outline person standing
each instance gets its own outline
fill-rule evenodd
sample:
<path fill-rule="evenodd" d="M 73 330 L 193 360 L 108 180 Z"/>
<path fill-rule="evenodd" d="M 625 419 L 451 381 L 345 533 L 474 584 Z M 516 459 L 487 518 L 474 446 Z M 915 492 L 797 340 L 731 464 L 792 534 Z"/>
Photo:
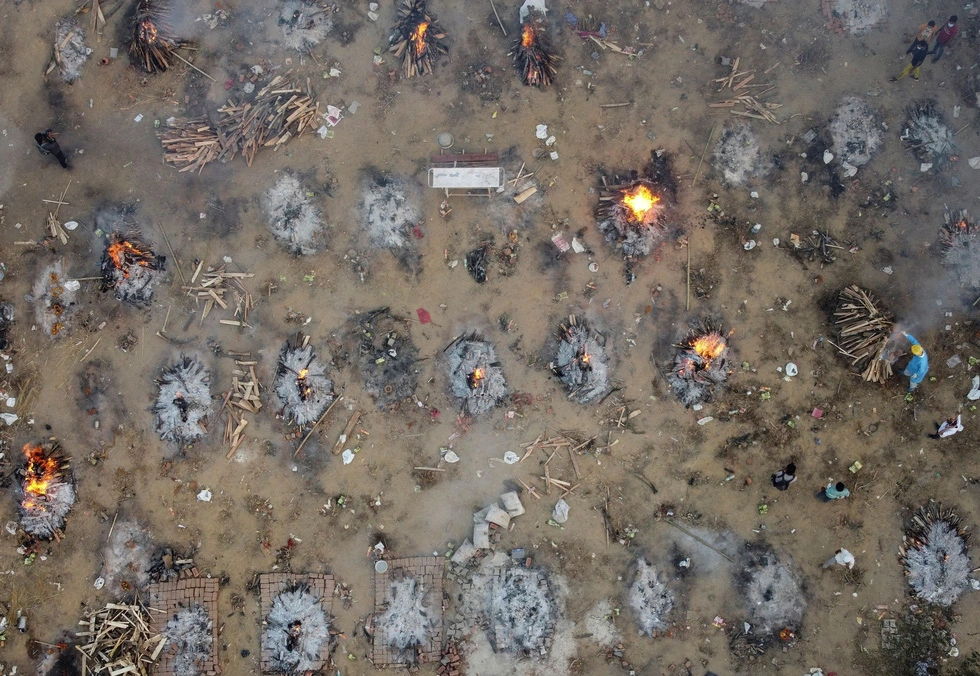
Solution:
<path fill-rule="evenodd" d="M 851 553 L 847 550 L 842 548 L 837 550 L 837 552 L 821 566 L 824 569 L 828 568 L 836 564 L 849 567 L 847 568 L 852 570 L 855 564 L 855 559 Z"/>
<path fill-rule="evenodd" d="M 902 373 L 910 378 L 910 384 L 907 392 L 912 392 L 921 384 L 929 370 L 928 356 L 925 351 L 913 335 L 903 331 L 903 335 L 908 339 L 911 344 L 911 349 L 912 357 Z"/>
<path fill-rule="evenodd" d="M 48 129 L 43 132 L 35 134 L 35 141 L 40 152 L 44 155 L 53 155 L 56 157 L 63 168 L 68 169 L 69 167 L 68 162 L 52 130 Z"/>
<path fill-rule="evenodd" d="M 929 52 L 929 47 L 927 42 L 916 38 L 905 54 L 911 54 L 911 61 L 898 77 L 892 77 L 890 81 L 895 82 L 911 72 L 911 77 L 915 80 L 919 79 L 921 65 L 924 61 Z"/>
<path fill-rule="evenodd" d="M 927 43 L 936 35 L 937 30 L 935 21 L 931 20 L 919 26 L 916 39 Z"/>
<path fill-rule="evenodd" d="M 942 56 L 947 46 L 958 33 L 957 19 L 957 15 L 951 15 L 947 23 L 938 31 L 936 38 L 936 42 L 934 47 L 930 54 L 935 54 L 932 60 L 932 64 L 938 62 Z"/>
<path fill-rule="evenodd" d="M 833 500 L 845 499 L 850 496 L 850 492 L 842 481 L 836 483 L 830 482 L 821 494 L 825 502 L 829 502 Z"/>
<path fill-rule="evenodd" d="M 771 476 L 772 485 L 780 491 L 784 491 L 788 490 L 790 484 L 797 480 L 795 464 L 791 462 L 783 469 L 772 475 Z"/>

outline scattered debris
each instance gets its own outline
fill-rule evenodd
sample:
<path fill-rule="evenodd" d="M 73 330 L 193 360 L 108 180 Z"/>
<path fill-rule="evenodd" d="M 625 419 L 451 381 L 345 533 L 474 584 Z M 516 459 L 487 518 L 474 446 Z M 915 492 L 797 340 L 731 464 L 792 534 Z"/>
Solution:
<path fill-rule="evenodd" d="M 156 431 L 162 439 L 185 443 L 190 443 L 207 433 L 208 417 L 211 411 L 211 394 L 210 390 L 211 374 L 199 359 L 182 355 L 175 364 L 165 369 L 157 381 L 159 389 L 153 408 L 153 412 L 157 418 Z"/>
<path fill-rule="evenodd" d="M 545 87 L 552 84 L 557 73 L 556 64 L 559 59 L 546 33 L 546 23 L 544 15 L 538 11 L 531 11 L 523 21 L 521 36 L 509 54 L 513 58 L 523 85 Z"/>
<path fill-rule="evenodd" d="M 605 337 L 582 320 L 578 320 L 574 314 L 568 317 L 568 325 L 561 324 L 558 336 L 558 346 L 555 360 L 548 365 L 565 385 L 569 392 L 568 396 L 583 404 L 589 403 L 607 394 L 611 388 L 608 377 L 608 356 L 605 349 Z"/>
<path fill-rule="evenodd" d="M 76 647 L 82 654 L 82 674 L 148 674 L 159 657 L 166 642 L 165 636 L 150 632 L 150 617 L 148 609 L 140 604 L 121 604 L 109 603 L 103 609 L 86 612 L 79 624 L 83 629 L 75 634 L 81 640 Z"/>
<path fill-rule="evenodd" d="M 709 401 L 713 395 L 715 388 L 725 382 L 729 374 L 728 364 L 731 357 L 731 352 L 726 338 L 720 329 L 713 326 L 711 322 L 706 321 L 691 330 L 686 338 L 677 347 L 673 368 L 665 374 L 674 393 L 687 407 Z"/>
<path fill-rule="evenodd" d="M 523 656 L 546 656 L 551 648 L 556 625 L 559 618 L 559 611 L 548 575 L 541 569 L 512 564 L 497 567 L 494 571 L 489 591 L 488 610 L 492 643 L 495 651 L 504 651 Z"/>
<path fill-rule="evenodd" d="M 252 306 L 251 295 L 244 286 L 242 280 L 254 277 L 253 273 L 237 272 L 227 272 L 224 265 L 204 271 L 204 264 L 201 260 L 189 283 L 182 286 L 182 290 L 204 302 L 201 319 L 202 324 L 216 304 L 223 309 L 234 307 L 233 316 L 239 319 L 219 319 L 219 324 L 242 327 L 247 326 L 249 312 Z M 230 289 L 234 292 L 235 300 L 232 304 L 225 293 Z"/>
<path fill-rule="evenodd" d="M 887 16 L 887 0 L 822 0 L 823 12 L 828 21 L 828 28 L 832 31 L 839 34 L 847 32 L 855 36 L 863 35 L 884 22 Z"/>
<path fill-rule="evenodd" d="M 102 552 L 103 565 L 99 577 L 109 594 L 127 596 L 134 590 L 143 588 L 150 580 L 150 562 L 152 543 L 148 533 L 136 520 L 121 520 L 111 525 L 111 532 Z"/>
<path fill-rule="evenodd" d="M 332 11 L 329 6 L 321 6 L 313 0 L 285 0 L 280 7 L 278 22 L 283 34 L 283 46 L 301 52 L 309 52 L 324 40 L 333 28 Z"/>
<path fill-rule="evenodd" d="M 58 261 L 42 269 L 32 288 L 35 318 L 46 334 L 53 337 L 65 336 L 65 323 L 67 319 L 75 310 L 75 298 L 80 285 L 77 281 L 66 280 L 62 262 Z"/>
<path fill-rule="evenodd" d="M 390 308 L 382 308 L 359 316 L 351 335 L 357 346 L 357 364 L 366 392 L 372 396 L 380 409 L 388 409 L 413 396 L 418 386 L 420 371 L 418 366 L 419 352 L 410 335 L 410 322 L 391 315 Z"/>
<path fill-rule="evenodd" d="M 450 380 L 450 391 L 461 403 L 464 412 L 474 415 L 490 412 L 508 392 L 502 368 L 498 360 L 493 346 L 475 333 L 458 337 L 447 349 Z"/>
<path fill-rule="evenodd" d="M 939 504 L 931 501 L 926 505 L 919 508 L 912 517 L 907 527 L 903 543 L 900 549 L 900 559 L 905 567 L 908 583 L 915 591 L 916 596 L 924 601 L 946 607 L 950 606 L 965 592 L 970 589 L 970 582 L 973 569 L 968 552 L 967 544 L 969 532 L 953 509 L 943 507 Z"/>
<path fill-rule="evenodd" d="M 264 205 L 273 234 L 278 240 L 294 253 L 304 255 L 310 255 L 320 250 L 323 245 L 321 239 L 324 226 L 318 211 L 310 198 L 310 194 L 303 187 L 296 176 L 286 173 L 279 178 L 274 187 L 265 194 Z"/>
<path fill-rule="evenodd" d="M 171 667 L 175 676 L 200 676 L 204 673 L 200 666 L 211 659 L 213 647 L 212 620 L 207 610 L 199 604 L 194 604 L 188 607 L 178 610 L 168 621 L 163 631 L 165 639 L 165 650 L 173 653 Z"/>
<path fill-rule="evenodd" d="M 142 241 L 137 231 L 126 233 L 114 233 L 109 236 L 101 264 L 102 281 L 100 287 L 101 292 L 112 291 L 118 300 L 139 305 L 148 304 L 152 299 L 154 288 L 162 277 L 167 256 L 156 254 L 148 244 Z"/>
<path fill-rule="evenodd" d="M 740 92 L 737 96 L 721 101 L 707 104 L 709 108 L 728 108 L 731 115 L 741 117 L 763 120 L 776 125 L 781 124 L 772 111 L 781 108 L 783 105 L 759 99 L 774 90 L 777 85 L 755 82 L 751 84 L 756 78 L 757 74 L 755 70 L 739 71 L 740 56 L 730 63 L 731 70 L 728 75 L 715 79 L 714 83 L 721 83 L 718 93 L 729 87 L 733 93 Z M 754 95 L 745 92 L 745 88 L 763 88 L 761 92 Z M 767 74 L 779 65 L 778 62 L 762 73 Z M 735 106 L 742 106 L 745 110 L 734 110 Z"/>
<path fill-rule="evenodd" d="M 833 152 L 842 163 L 858 167 L 867 164 L 878 150 L 882 140 L 881 119 L 863 100 L 849 95 L 842 100 L 830 122 L 829 129 L 833 144 Z"/>
<path fill-rule="evenodd" d="M 428 12 L 426 0 L 402 0 L 397 9 L 397 20 L 389 39 L 390 49 L 395 58 L 401 58 L 406 79 L 419 75 L 432 73 L 433 57 L 448 53 L 448 48 L 443 41 L 447 37 L 436 17 Z"/>
<path fill-rule="evenodd" d="M 948 163 L 956 148 L 953 138 L 953 130 L 945 123 L 945 117 L 934 99 L 927 99 L 911 105 L 905 108 L 906 120 L 901 136 L 905 146 L 921 162 L 942 166 Z"/>
<path fill-rule="evenodd" d="M 262 636 L 262 649 L 270 654 L 271 672 L 299 673 L 320 669 L 323 664 L 321 650 L 330 640 L 330 621 L 322 606 L 322 600 L 312 593 L 306 585 L 298 585 L 274 596 L 271 610 L 265 620 L 265 630 Z"/>
<path fill-rule="evenodd" d="M 334 399 L 333 381 L 326 376 L 326 365 L 318 358 L 309 342 L 309 337 L 299 333 L 295 338 L 287 342 L 281 350 L 274 384 L 276 392 L 283 405 L 280 415 L 293 424 L 303 426 L 316 422 Z"/>
<path fill-rule="evenodd" d="M 723 181 L 730 186 L 745 186 L 751 179 L 764 176 L 770 172 L 772 161 L 762 155 L 758 142 L 748 123 L 732 123 L 722 134 L 714 149 L 714 167 L 721 172 Z"/>
<path fill-rule="evenodd" d="M 67 17 L 58 21 L 56 25 L 54 48 L 54 63 L 49 67 L 48 72 L 55 66 L 59 69 L 59 75 L 65 83 L 74 83 L 80 76 L 82 67 L 88 59 L 92 50 L 86 47 L 84 36 L 84 32 L 73 17 Z"/>
<path fill-rule="evenodd" d="M 637 561 L 633 580 L 628 593 L 628 601 L 635 614 L 635 618 L 641 634 L 648 636 L 664 631 L 669 627 L 669 616 L 675 605 L 674 594 L 668 589 L 665 576 L 641 556 Z"/>
<path fill-rule="evenodd" d="M 944 215 L 944 224 L 940 231 L 940 240 L 944 247 L 942 255 L 943 264 L 954 269 L 958 277 L 961 287 L 975 290 L 980 289 L 980 231 L 976 223 L 969 215 L 966 209 L 960 210 L 954 215 L 947 206 Z"/>
<path fill-rule="evenodd" d="M 28 443 L 22 448 L 26 461 L 20 486 L 19 515 L 20 526 L 29 537 L 40 540 L 60 540 L 68 515 L 76 501 L 76 494 L 69 461 L 61 452 L 57 445 L 40 446 Z"/>
<path fill-rule="evenodd" d="M 835 346 L 841 354 L 849 360 L 851 368 L 861 373 L 864 380 L 883 384 L 892 376 L 892 364 L 896 357 L 887 349 L 893 333 L 893 314 L 881 306 L 880 300 L 872 293 L 852 284 L 841 291 L 833 315 L 833 320 L 838 336 L 838 342 Z"/>

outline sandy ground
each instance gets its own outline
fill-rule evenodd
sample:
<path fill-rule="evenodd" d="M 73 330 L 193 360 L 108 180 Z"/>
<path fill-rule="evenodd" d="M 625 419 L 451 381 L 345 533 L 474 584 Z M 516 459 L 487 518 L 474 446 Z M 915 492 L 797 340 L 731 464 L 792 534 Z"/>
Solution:
<path fill-rule="evenodd" d="M 0 550 L 0 602 L 29 616 L 28 633 L 9 632 L 0 660 L 29 673 L 40 654 L 69 634 L 82 611 L 126 595 L 118 585 L 94 589 L 112 520 L 137 520 L 155 544 L 191 553 L 201 571 L 222 579 L 220 660 L 227 674 L 257 673 L 260 622 L 253 576 L 276 565 L 275 551 L 292 538 L 291 570 L 330 571 L 353 591 L 353 606 L 338 611 L 340 673 L 370 673 L 369 644 L 356 626 L 374 608 L 368 547 L 382 534 L 395 555 L 441 554 L 468 535 L 474 512 L 520 478 L 541 486 L 543 452 L 514 467 L 489 462 L 552 428 L 618 444 L 576 458 L 583 476 L 562 531 L 546 525 L 556 495 L 533 501 L 497 548 L 523 547 L 565 587 L 566 611 L 550 660 L 516 662 L 474 639 L 467 673 L 618 673 L 602 656 L 590 611 L 608 598 L 627 658 L 641 674 L 659 674 L 690 659 L 690 673 L 803 673 L 811 667 L 853 675 L 863 648 L 877 648 L 881 605 L 893 614 L 909 600 L 897 551 L 910 510 L 933 498 L 956 506 L 968 524 L 978 524 L 977 414 L 963 408 L 964 433 L 938 443 L 925 436 L 964 400 L 971 376 L 966 357 L 980 355 L 970 296 L 939 263 L 937 236 L 944 207 L 973 208 L 976 179 L 966 159 L 980 154 L 973 75 L 977 26 L 962 13 L 960 37 L 939 64 L 925 64 L 922 80 L 891 84 L 914 26 L 946 15 L 894 7 L 887 23 L 862 37 L 839 37 L 828 31 L 818 3 L 772 2 L 759 9 L 725 2 L 571 3 L 551 9 L 552 36 L 562 55 L 557 85 L 544 91 L 521 87 L 506 55 L 517 28 L 515 2 L 496 3 L 510 36 L 504 39 L 488 5 L 433 3 L 453 47 L 430 78 L 393 82 L 371 53 L 386 44 L 394 8 L 383 3 L 377 24 L 366 19 L 366 3 L 341 3 L 332 34 L 308 56 L 284 50 L 266 4 L 188 2 L 182 13 L 200 51 L 187 53 L 216 83 L 185 68 L 147 77 L 121 59 L 99 66 L 126 30 L 121 9 L 98 43 L 80 18 L 93 54 L 74 85 L 42 79 L 58 18 L 74 10 L 72 3 L 1 0 L 0 201 L 3 205 L 0 297 L 17 308 L 4 391 L 19 398 L 20 423 L 1 429 L 5 452 L 0 520 L 14 520 L 19 447 L 55 437 L 73 458 L 79 498 L 62 540 L 26 567 L 10 534 Z M 156 437 L 150 412 L 156 374 L 182 351 L 155 335 L 162 326 L 212 369 L 216 406 L 230 385 L 234 363 L 208 347 L 251 353 L 268 392 L 281 345 L 298 327 L 285 322 L 291 310 L 313 318 L 303 329 L 328 359 L 345 396 L 300 453 L 273 400 L 250 422 L 245 443 L 230 461 L 217 429 L 184 452 Z M 153 120 L 212 111 L 229 95 L 223 84 L 256 64 L 285 67 L 287 58 L 324 103 L 362 105 L 339 123 L 331 140 L 308 135 L 246 164 L 209 165 L 199 177 L 163 165 Z M 509 171 L 534 171 L 542 198 L 519 210 L 497 200 L 453 198 L 450 217 L 440 218 L 437 190 L 422 193 L 421 271 L 414 275 L 368 241 L 357 213 L 364 171 L 383 170 L 424 184 L 427 163 L 443 130 L 455 134 L 457 151 L 507 150 Z M 38 331 L 26 298 L 39 268 L 61 259 L 73 279 L 98 276 L 102 245 L 93 222 L 100 207 L 135 203 L 135 220 L 168 261 L 168 277 L 147 309 L 123 306 L 86 279 L 63 335 L 53 339 Z M 656 516 L 663 505 L 700 533 L 769 544 L 801 575 L 807 610 L 797 638 L 746 664 L 732 657 L 714 616 L 737 626 L 749 614 L 734 582 L 736 567 Z M 933 379 L 908 403 L 902 378 L 874 387 L 851 375 L 829 345 L 826 299 L 851 282 L 875 290 L 930 351 Z M 637 279 L 626 287 L 620 258 L 594 228 L 599 175 L 640 169 L 658 147 L 672 153 L 680 194 L 673 218 L 681 233 L 637 268 Z M 761 148 L 777 160 L 772 174 L 741 188 L 725 188 L 707 158 L 694 185 L 704 141 L 732 122 L 728 110 L 715 108 L 719 56 L 737 57 L 775 86 L 779 126 L 751 120 Z M 434 321 L 409 327 L 422 356 L 418 408 L 410 400 L 387 414 L 377 409 L 344 358 L 342 335 L 353 314 L 385 306 L 408 319 L 425 307 Z M 824 124 L 843 95 L 863 97 L 888 125 L 883 150 L 832 200 L 823 171 L 801 186 L 803 132 Z M 700 412 L 685 409 L 668 393 L 660 370 L 690 321 L 707 316 L 734 330 L 731 386 Z M 571 312 L 587 318 L 610 337 L 613 381 L 622 389 L 598 406 L 575 406 L 548 370 L 547 338 Z M 441 352 L 455 336 L 473 329 L 495 344 L 511 391 L 525 395 L 474 421 L 458 423 Z M 271 237 L 259 198 L 286 169 L 304 176 L 328 225 L 328 250 L 303 258 L 287 254 Z M 256 302 L 244 331 L 207 319 L 179 287 L 198 261 L 221 264 L 256 275 L 245 282 Z M 957 162 L 924 175 L 898 139 L 906 103 L 933 96 L 957 130 Z M 634 560 L 641 554 L 667 571 L 679 599 L 667 637 L 640 637 L 624 597 Z M 518 263 L 478 285 L 453 261 L 491 236 L 499 247 L 516 228 Z M 824 227 L 846 246 L 831 265 L 802 263 L 770 242 Z M 644 51 L 634 59 L 582 42 L 560 19 L 566 10 L 605 21 L 612 41 Z M 959 651 L 980 648 L 977 598 L 971 592 L 956 605 Z M 329 452 L 353 410 L 361 411 L 360 452 L 348 467 Z M 50 125 L 74 165 L 70 173 L 36 152 L 31 135 Z M 65 192 L 58 219 L 79 221 L 67 244 L 42 240 L 48 207 Z M 556 228 L 579 238 L 593 252 L 557 259 L 550 239 Z M 462 461 L 424 483 L 411 468 L 434 465 L 449 442 Z M 771 489 L 767 477 L 792 458 L 801 476 L 786 494 Z M 819 569 L 841 545 L 856 555 L 858 575 Z M 560 159 L 534 159 L 536 124 L 548 124 Z M 607 541 L 600 509 L 608 502 L 613 525 L 638 529 L 626 546 Z M 833 505 L 813 497 L 830 480 L 846 480 L 854 495 Z M 461 83 L 476 66 L 493 70 L 484 95 Z M 705 211 L 712 199 L 737 220 L 732 228 L 716 224 Z M 623 404 L 642 411 L 625 430 L 609 423 Z M 218 8 L 230 18 L 213 30 L 193 19 Z M 353 497 L 348 512 L 320 510 L 339 493 Z M 686 311 L 686 241 L 691 248 L 691 311 Z M 369 270 L 363 283 L 346 256 L 353 248 Z M 740 244 L 758 221 L 761 245 L 747 252 Z M 776 369 L 792 359 L 800 375 L 786 382 Z M 555 457 L 551 471 L 573 477 L 567 458 Z M 687 556 L 693 567 L 683 579 L 672 564 Z M 138 340 L 126 353 L 116 346 L 126 333 Z M 632 475 L 639 471 L 657 486 L 656 495 Z M 215 495 L 209 504 L 194 498 L 206 486 Z M 893 201 L 868 200 L 891 188 Z M 335 64 L 340 78 L 321 77 Z M 728 442 L 751 434 L 748 446 Z"/>

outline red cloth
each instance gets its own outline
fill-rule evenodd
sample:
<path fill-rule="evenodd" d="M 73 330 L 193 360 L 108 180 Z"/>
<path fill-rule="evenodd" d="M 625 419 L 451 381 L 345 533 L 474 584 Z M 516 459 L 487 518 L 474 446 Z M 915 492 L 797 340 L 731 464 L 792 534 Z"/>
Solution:
<path fill-rule="evenodd" d="M 939 44 L 946 45 L 958 34 L 958 26 L 954 23 L 951 27 L 948 23 L 941 28 L 937 36 L 937 41 Z"/>

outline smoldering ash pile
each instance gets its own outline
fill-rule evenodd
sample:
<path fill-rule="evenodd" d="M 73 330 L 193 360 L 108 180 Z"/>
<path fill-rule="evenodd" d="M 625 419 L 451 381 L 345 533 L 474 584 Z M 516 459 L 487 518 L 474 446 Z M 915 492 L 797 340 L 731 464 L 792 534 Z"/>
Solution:
<path fill-rule="evenodd" d="M 930 503 L 916 510 L 907 527 L 903 544 L 900 550 L 900 556 L 906 571 L 907 580 L 918 598 L 924 601 L 946 607 L 950 606 L 966 591 L 970 589 L 970 576 L 973 570 L 968 551 L 969 532 L 953 509 L 943 508 L 939 503 Z"/>
<path fill-rule="evenodd" d="M 66 321 L 75 309 L 75 298 L 80 285 L 77 281 L 66 279 L 62 263 L 58 261 L 42 269 L 32 288 L 34 304 L 35 319 L 47 336 L 58 337 L 66 334 Z"/>
<path fill-rule="evenodd" d="M 834 113 L 829 125 L 829 129 L 832 139 L 832 151 L 836 158 L 845 164 L 857 167 L 867 164 L 877 152 L 882 141 L 881 117 L 874 112 L 867 103 L 855 96 L 845 97 Z"/>
<path fill-rule="evenodd" d="M 316 2 L 305 0 L 287 0 L 280 5 L 278 23 L 283 33 L 283 46 L 302 52 L 308 52 L 323 41 L 334 27 L 329 6 L 321 6 Z"/>
<path fill-rule="evenodd" d="M 495 568 L 489 589 L 488 612 L 495 651 L 503 651 L 522 656 L 546 656 L 550 650 L 559 614 L 554 594 L 547 575 L 543 570 L 513 564 Z"/>
<path fill-rule="evenodd" d="M 689 406 L 710 401 L 716 388 L 722 385 L 728 378 L 731 353 L 727 338 L 720 328 L 716 328 L 711 322 L 706 321 L 692 329 L 684 340 L 677 347 L 673 367 L 667 371 L 666 376 L 671 389 L 685 406 Z"/>
<path fill-rule="evenodd" d="M 398 662 L 417 663 L 419 649 L 427 645 L 430 641 L 431 636 L 441 624 L 440 609 L 431 607 L 441 605 L 442 599 L 432 598 L 431 590 L 415 577 L 406 573 L 400 576 L 393 576 L 389 582 L 386 596 L 387 604 L 385 611 L 377 620 L 378 630 L 382 632 L 388 645 L 398 650 Z"/>
<path fill-rule="evenodd" d="M 569 315 L 568 324 L 561 323 L 559 327 L 557 352 L 554 361 L 549 365 L 568 390 L 568 396 L 585 405 L 599 399 L 609 392 L 610 386 L 608 375 L 608 356 L 605 349 L 605 337 L 593 329 L 583 320 L 579 319 L 574 315 Z"/>
<path fill-rule="evenodd" d="M 175 676 L 201 676 L 204 664 L 211 658 L 213 647 L 212 619 L 204 607 L 197 603 L 179 610 L 168 620 L 163 632 L 166 638 L 164 650 L 173 653 L 172 669 Z"/>
<path fill-rule="evenodd" d="M 951 128 L 946 124 L 945 117 L 935 100 L 929 99 L 910 104 L 905 110 L 906 120 L 901 136 L 906 148 L 922 163 L 942 166 L 948 163 L 956 148 L 953 138 L 954 134 Z"/>
<path fill-rule="evenodd" d="M 54 48 L 55 65 L 58 67 L 60 76 L 65 83 L 74 83 L 81 76 L 81 68 L 88 59 L 92 50 L 86 47 L 83 31 L 74 18 L 69 17 L 59 20 L 56 25 Z"/>
<path fill-rule="evenodd" d="M 485 341 L 475 333 L 457 339 L 447 350 L 451 392 L 461 403 L 464 412 L 473 415 L 477 415 L 489 412 L 507 395 L 507 388 L 501 365 L 497 359 L 493 345 Z"/>
<path fill-rule="evenodd" d="M 762 154 L 758 141 L 748 124 L 742 123 L 734 123 L 724 130 L 713 152 L 713 166 L 721 175 L 723 182 L 730 186 L 737 187 L 747 185 L 751 179 L 767 175 L 773 163 Z"/>
<path fill-rule="evenodd" d="M 262 649 L 270 654 L 272 668 L 274 672 L 300 673 L 321 668 L 322 664 L 321 650 L 330 639 L 330 621 L 322 606 L 322 599 L 313 594 L 306 585 L 300 585 L 276 595 L 266 621 L 266 628 L 262 637 Z"/>
<path fill-rule="evenodd" d="M 640 633 L 647 636 L 664 631 L 669 627 L 669 616 L 675 605 L 674 594 L 668 589 L 665 576 L 642 557 L 637 560 L 635 573 L 628 594 L 628 601 L 634 613 Z"/>
<path fill-rule="evenodd" d="M 112 291 L 117 299 L 139 305 L 146 304 L 152 300 L 154 289 L 163 275 L 166 256 L 156 254 L 148 244 L 142 240 L 138 232 L 133 231 L 129 233 L 114 233 L 109 236 L 101 263 L 102 280 L 100 288 L 103 292 Z"/>
<path fill-rule="evenodd" d="M 940 238 L 943 248 L 942 260 L 944 265 L 954 270 L 961 287 L 975 291 L 980 289 L 980 229 L 965 209 L 953 212 L 947 206 L 944 216 L 944 223 L 940 232 Z"/>
<path fill-rule="evenodd" d="M 785 628 L 795 631 L 800 628 L 806 609 L 802 586 L 799 576 L 786 564 L 781 561 L 773 549 L 767 545 L 757 545 L 749 544 L 746 549 L 747 560 L 738 576 L 737 584 L 744 594 L 746 609 L 751 623 L 757 626 L 752 630 L 757 634 L 769 634 L 776 633 Z"/>
<path fill-rule="evenodd" d="M 418 385 L 419 371 L 417 366 L 419 353 L 409 334 L 410 323 L 393 316 L 387 307 L 366 314 L 356 325 L 353 338 L 357 346 L 357 363 L 365 389 L 374 399 L 379 408 L 386 409 L 413 395 Z"/>
<path fill-rule="evenodd" d="M 295 254 L 308 255 L 315 253 L 323 248 L 323 233 L 324 225 L 317 209 L 297 177 L 291 174 L 284 174 L 265 195 L 263 203 L 273 235 L 282 245 Z"/>
<path fill-rule="evenodd" d="M 373 244 L 379 247 L 394 250 L 404 249 L 411 245 L 412 228 L 422 222 L 422 215 L 418 205 L 420 201 L 420 193 L 417 187 L 403 178 L 395 176 L 377 175 L 364 181 L 361 208 L 361 216 Z"/>
<path fill-rule="evenodd" d="M 193 357 L 181 355 L 176 363 L 164 369 L 158 380 L 158 392 L 153 408 L 157 420 L 155 429 L 162 439 L 182 443 L 190 443 L 206 434 L 208 418 L 212 404 L 210 388 L 211 375 L 202 362 Z"/>
<path fill-rule="evenodd" d="M 274 383 L 276 392 L 282 404 L 282 417 L 294 424 L 302 426 L 315 422 L 334 400 L 333 383 L 327 376 L 327 367 L 318 357 L 309 343 L 309 337 L 300 333 L 284 345 L 280 353 L 276 375 Z"/>
<path fill-rule="evenodd" d="M 110 538 L 102 550 L 103 565 L 100 574 L 108 593 L 127 592 L 134 588 L 142 588 L 150 581 L 151 553 L 152 543 L 148 533 L 136 520 L 121 520 L 114 525 Z"/>
<path fill-rule="evenodd" d="M 57 446 L 44 447 L 28 443 L 23 449 L 26 461 L 20 486 L 19 507 L 20 526 L 28 536 L 41 540 L 50 540 L 60 537 L 68 516 L 77 498 L 69 462 Z"/>

